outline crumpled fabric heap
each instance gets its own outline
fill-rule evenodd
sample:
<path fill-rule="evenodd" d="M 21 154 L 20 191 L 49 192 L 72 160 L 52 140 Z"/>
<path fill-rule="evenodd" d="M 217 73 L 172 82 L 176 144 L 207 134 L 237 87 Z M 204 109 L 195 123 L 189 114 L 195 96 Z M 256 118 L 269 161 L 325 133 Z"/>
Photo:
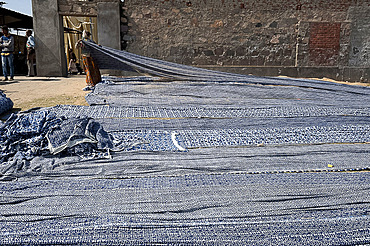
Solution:
<path fill-rule="evenodd" d="M 7 112 L 8 111 L 12 109 L 14 104 L 13 103 L 10 98 L 7 98 L 5 94 L 1 91 L 0 92 L 0 115 Z"/>
<path fill-rule="evenodd" d="M 0 164 L 0 175 L 5 175 L 28 170 L 30 166 L 30 161 L 37 156 L 49 156 L 53 155 L 66 156 L 76 155 L 82 158 L 110 158 L 109 149 L 113 149 L 113 142 L 111 136 L 102 128 L 100 124 L 88 118 L 72 118 L 70 119 L 58 117 L 53 113 L 45 110 L 23 114 L 14 114 L 4 123 L 0 125 Z"/>

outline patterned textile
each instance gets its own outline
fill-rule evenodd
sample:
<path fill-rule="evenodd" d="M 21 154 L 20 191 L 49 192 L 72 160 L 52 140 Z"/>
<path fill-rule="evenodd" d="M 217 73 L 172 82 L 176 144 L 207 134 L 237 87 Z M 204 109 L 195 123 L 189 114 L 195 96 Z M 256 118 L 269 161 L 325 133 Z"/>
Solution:
<path fill-rule="evenodd" d="M 317 106 L 282 106 L 260 107 L 256 106 L 252 107 L 204 107 L 187 107 L 183 106 L 175 107 L 143 106 L 111 106 L 95 105 L 92 107 L 72 105 L 59 105 L 46 109 L 55 113 L 59 116 L 80 118 L 89 117 L 96 119 L 115 118 L 160 118 L 167 119 L 190 118 L 228 118 L 232 119 L 249 118 L 287 118 L 310 117 L 349 116 L 365 117 L 370 116 L 370 108 L 366 107 L 360 108 Z"/>
<path fill-rule="evenodd" d="M 5 94 L 1 91 L 0 92 L 0 115 L 7 112 L 8 111 L 10 111 L 13 107 L 13 101 L 12 103 L 11 99 L 7 98 Z"/>
<path fill-rule="evenodd" d="M 91 106 L 79 106 L 63 105 L 41 109 L 14 116 L 0 127 L 0 146 L 3 160 L 0 167 L 0 245 L 158 245 L 370 245 L 369 211 L 370 103 L 370 88 L 299 79 L 262 78 L 211 71 L 151 59 L 91 44 L 85 44 L 92 47 L 91 53 L 101 68 L 122 68 L 142 71 L 156 75 L 125 78 L 105 77 L 86 98 Z"/>
<path fill-rule="evenodd" d="M 24 162 L 33 158 L 33 156 L 44 151 L 46 146 L 43 142 L 45 133 L 56 124 L 57 124 L 61 121 L 51 114 L 49 115 L 47 111 L 40 112 L 21 115 L 13 115 L 0 127 L 0 144 L 1 152 L 0 157 L 1 167 L 0 172 L 2 175 L 11 171 L 14 172 L 22 168 Z"/>
<path fill-rule="evenodd" d="M 369 191 L 370 181 L 368 173 L 290 173 L 250 174 L 240 173 L 206 174 L 171 176 L 159 176 L 149 172 L 146 177 L 117 179 L 118 178 L 67 178 L 62 176 L 59 178 L 0 183 L 0 219 L 0 245 L 7 245 L 153 245 L 321 245 L 365 245 L 370 243 Z"/>
<path fill-rule="evenodd" d="M 86 76 L 86 81 L 87 85 L 92 86 L 94 86 L 101 81 L 101 77 L 100 72 L 98 67 L 95 63 L 92 57 L 88 56 L 83 56 L 83 63 L 85 68 Z"/>
<path fill-rule="evenodd" d="M 0 176 L 27 172 L 30 168 L 29 163 L 37 156 L 47 156 L 50 158 L 59 158 L 66 155 L 68 156 L 75 155 L 86 158 L 91 157 L 95 158 L 110 157 L 107 151 L 114 148 L 111 136 L 97 123 L 87 118 L 83 119 L 72 119 L 59 118 L 53 113 L 49 113 L 49 111 L 43 110 L 42 111 L 16 115 L 13 114 L 4 124 L 0 126 L 0 146 L 1 150 L 0 157 Z M 51 155 L 60 154 L 56 157 L 51 157 Z"/>
<path fill-rule="evenodd" d="M 277 82 L 274 84 L 262 84 L 268 79 L 264 78 L 260 78 L 260 84 L 219 82 L 175 81 L 171 82 L 154 80 L 155 81 L 143 81 L 140 77 L 140 80 L 136 81 L 125 80 L 125 82 L 108 80 L 110 83 L 99 83 L 93 92 L 86 95 L 86 101 L 91 105 L 96 105 L 101 104 L 115 106 L 145 106 L 152 105 L 155 107 L 170 108 L 177 107 L 200 108 L 211 107 L 228 108 L 232 107 L 237 108 L 255 108 L 258 106 L 267 110 L 271 107 L 312 107 L 328 109 L 332 107 L 350 108 L 355 110 L 358 108 L 369 108 L 370 88 L 338 84 L 309 82 L 298 80 L 274 80 L 270 78 L 267 80 Z"/>
<path fill-rule="evenodd" d="M 101 150 L 108 149 L 113 149 L 113 144 L 110 136 L 100 125 L 100 124 L 90 120 L 91 119 L 71 119 L 62 121 L 59 126 L 52 129 L 47 132 L 46 137 L 48 141 L 48 147 L 51 154 L 56 154 L 61 152 L 66 149 L 82 143 L 89 143 L 96 144 L 97 149 Z"/>

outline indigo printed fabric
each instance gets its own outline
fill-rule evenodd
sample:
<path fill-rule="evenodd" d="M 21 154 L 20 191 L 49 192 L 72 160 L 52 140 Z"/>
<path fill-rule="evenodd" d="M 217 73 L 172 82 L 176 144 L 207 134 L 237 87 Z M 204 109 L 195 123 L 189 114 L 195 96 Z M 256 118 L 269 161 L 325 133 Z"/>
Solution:
<path fill-rule="evenodd" d="M 370 88 L 315 80 L 257 77 L 212 71 L 161 61 L 93 44 L 85 43 L 100 68 L 142 72 L 146 75 L 126 77 L 105 76 L 85 98 L 90 106 L 60 105 L 12 115 L 0 127 L 0 245 L 324 245 L 370 245 L 370 194 L 370 143 Z"/>
<path fill-rule="evenodd" d="M 12 103 L 11 99 L 7 98 L 5 94 L 1 91 L 0 92 L 0 115 L 5 113 L 9 111 L 13 108 L 13 101 Z"/>

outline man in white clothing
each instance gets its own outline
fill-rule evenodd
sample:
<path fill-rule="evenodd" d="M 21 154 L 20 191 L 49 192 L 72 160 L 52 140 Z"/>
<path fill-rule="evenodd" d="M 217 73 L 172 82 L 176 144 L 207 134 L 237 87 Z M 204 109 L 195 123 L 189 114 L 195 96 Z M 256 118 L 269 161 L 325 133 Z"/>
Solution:
<path fill-rule="evenodd" d="M 26 35 L 28 38 L 26 43 L 27 53 L 27 57 L 28 75 L 29 77 L 33 77 L 35 74 L 34 68 L 35 52 L 35 41 L 33 36 L 32 35 L 32 30 L 28 30 L 26 31 Z"/>

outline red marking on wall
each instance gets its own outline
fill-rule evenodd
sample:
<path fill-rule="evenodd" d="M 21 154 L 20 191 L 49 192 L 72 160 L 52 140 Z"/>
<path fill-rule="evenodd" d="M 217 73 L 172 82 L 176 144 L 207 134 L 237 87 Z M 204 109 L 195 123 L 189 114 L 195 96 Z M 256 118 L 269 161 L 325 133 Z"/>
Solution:
<path fill-rule="evenodd" d="M 340 47 L 340 31 L 341 23 L 310 23 L 310 32 L 309 51 L 310 61 L 311 65 L 320 65 L 333 66 L 338 64 L 338 60 Z"/>

